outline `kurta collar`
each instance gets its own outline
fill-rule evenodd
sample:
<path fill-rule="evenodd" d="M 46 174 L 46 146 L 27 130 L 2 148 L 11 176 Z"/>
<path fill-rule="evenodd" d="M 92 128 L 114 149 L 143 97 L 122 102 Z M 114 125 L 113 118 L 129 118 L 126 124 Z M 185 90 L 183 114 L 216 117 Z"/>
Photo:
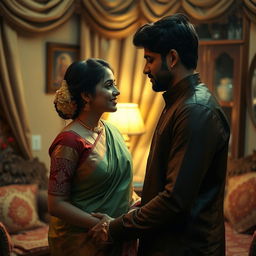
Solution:
<path fill-rule="evenodd" d="M 200 83 L 201 82 L 200 79 L 199 73 L 195 73 L 186 77 L 179 82 L 174 86 L 173 86 L 163 93 L 163 97 L 167 106 L 169 106 L 182 94 L 191 86 L 194 86 Z"/>

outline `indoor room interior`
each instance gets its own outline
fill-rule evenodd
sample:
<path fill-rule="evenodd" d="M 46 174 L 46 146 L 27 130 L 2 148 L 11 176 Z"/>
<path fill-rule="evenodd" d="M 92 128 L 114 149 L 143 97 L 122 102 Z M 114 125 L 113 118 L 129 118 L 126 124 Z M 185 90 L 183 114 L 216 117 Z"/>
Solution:
<path fill-rule="evenodd" d="M 201 80 L 206 84 L 216 97 L 230 121 L 231 133 L 229 149 L 228 171 L 225 204 L 224 208 L 226 221 L 226 256 L 235 256 L 256 255 L 256 82 L 256 2 L 252 0 L 165 0 L 22 0 L 0 0 L 0 182 L 0 255 L 50 255 L 47 237 L 47 189 L 50 161 L 48 150 L 55 137 L 69 122 L 60 118 L 56 113 L 53 101 L 67 68 L 73 61 L 91 58 L 101 58 L 107 60 L 113 68 L 118 88 L 121 93 L 118 99 L 118 111 L 113 115 L 102 116 L 116 125 L 124 136 L 133 160 L 133 182 L 136 193 L 141 193 L 152 136 L 160 114 L 164 106 L 162 94 L 153 92 L 148 77 L 142 73 L 145 64 L 143 49 L 136 48 L 132 43 L 134 32 L 143 24 L 156 21 L 162 17 L 180 12 L 186 14 L 194 24 L 199 37 L 199 56 L 197 70 L 200 74 Z M 26 203 L 34 222 L 27 225 L 13 225 L 12 221 L 23 221 L 19 214 L 19 207 Z M 12 218 L 5 221 L 4 212 L 13 205 L 5 197 L 14 193 L 18 198 L 24 191 L 24 196 L 16 203 Z M 17 189 L 17 185 L 22 185 L 21 190 Z M 9 185 L 15 185 L 8 190 Z"/>

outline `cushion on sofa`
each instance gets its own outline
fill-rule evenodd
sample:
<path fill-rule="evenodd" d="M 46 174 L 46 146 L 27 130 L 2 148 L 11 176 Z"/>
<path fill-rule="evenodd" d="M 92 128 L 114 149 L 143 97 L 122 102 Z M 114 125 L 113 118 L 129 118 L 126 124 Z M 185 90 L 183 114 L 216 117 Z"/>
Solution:
<path fill-rule="evenodd" d="M 26 230 L 45 225 L 39 220 L 37 212 L 37 200 L 36 202 L 37 185 L 10 185 L 6 186 L 0 187 L 0 218 L 3 223 L 7 229 L 9 233 L 13 233 Z"/>
<path fill-rule="evenodd" d="M 238 233 L 231 227 L 230 223 L 226 222 L 225 223 L 225 229 L 226 247 L 226 251 L 225 255 L 228 256 L 248 256 L 248 253 L 251 242 L 252 237 L 251 235 Z"/>
<path fill-rule="evenodd" d="M 225 198 L 224 203 L 224 212 L 225 216 L 232 226 L 237 232 L 244 232 L 256 226 L 256 173 L 251 172 L 247 173 L 241 175 L 230 177 L 228 181 L 227 189 Z"/>
<path fill-rule="evenodd" d="M 48 225 L 45 225 L 45 226 L 38 228 L 34 230 L 31 230 L 17 234 L 11 236 L 14 243 L 14 247 L 13 252 L 14 252 L 19 255 L 27 255 L 25 256 L 32 255 L 39 255 L 47 253 L 49 253 L 48 238 L 48 229 L 49 229 Z"/>

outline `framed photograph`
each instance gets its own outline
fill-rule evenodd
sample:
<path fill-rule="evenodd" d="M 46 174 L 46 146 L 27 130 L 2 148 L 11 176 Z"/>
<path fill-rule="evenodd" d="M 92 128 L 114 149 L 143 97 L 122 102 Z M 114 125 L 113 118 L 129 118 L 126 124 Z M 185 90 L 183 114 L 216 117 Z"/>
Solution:
<path fill-rule="evenodd" d="M 61 85 L 61 83 L 64 77 L 65 72 L 68 66 L 73 62 L 79 60 L 80 54 L 79 50 L 79 46 L 60 43 L 47 43 L 46 47 L 47 49 L 47 59 L 46 64 L 47 64 L 46 68 L 47 72 L 46 87 L 46 93 L 55 93 L 57 89 L 59 89 Z"/>

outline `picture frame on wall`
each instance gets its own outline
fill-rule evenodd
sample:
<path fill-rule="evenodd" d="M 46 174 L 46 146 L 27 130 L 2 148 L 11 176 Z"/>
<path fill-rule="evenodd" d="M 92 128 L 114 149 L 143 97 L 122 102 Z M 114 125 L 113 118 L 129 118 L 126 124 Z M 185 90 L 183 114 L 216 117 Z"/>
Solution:
<path fill-rule="evenodd" d="M 80 54 L 80 49 L 78 45 L 65 44 L 61 43 L 54 43 L 48 42 L 46 45 L 47 56 L 46 67 L 47 72 L 46 87 L 46 93 L 47 93 L 51 94 L 56 92 L 60 87 L 65 73 L 68 66 L 73 62 L 79 60 Z"/>

